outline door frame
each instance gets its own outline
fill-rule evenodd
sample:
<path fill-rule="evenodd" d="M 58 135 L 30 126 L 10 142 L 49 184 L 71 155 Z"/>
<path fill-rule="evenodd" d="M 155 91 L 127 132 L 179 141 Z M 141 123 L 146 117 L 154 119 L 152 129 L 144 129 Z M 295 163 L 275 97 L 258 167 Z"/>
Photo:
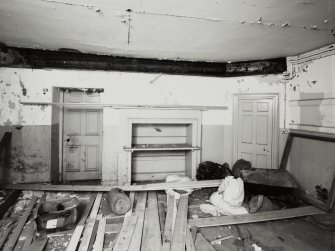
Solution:
<path fill-rule="evenodd" d="M 238 125 L 238 104 L 239 100 L 258 99 L 271 99 L 273 102 L 273 112 L 272 135 L 272 142 L 271 146 L 272 150 L 271 159 L 272 165 L 271 169 L 279 169 L 279 93 L 274 93 L 258 94 L 260 93 L 251 94 L 233 94 L 233 124 L 232 122 L 233 129 L 233 154 L 232 159 L 234 164 L 238 158 Z"/>
<path fill-rule="evenodd" d="M 54 86 L 52 89 L 53 96 L 52 111 L 52 117 L 58 119 L 59 124 L 59 128 L 57 138 L 58 142 L 58 152 L 56 153 L 51 152 L 51 155 L 56 154 L 58 155 L 58 167 L 54 166 L 50 163 L 51 168 L 57 169 L 58 175 L 58 180 L 54 179 L 50 182 L 54 183 L 64 182 L 63 164 L 63 147 L 64 141 L 63 137 L 64 129 L 64 106 L 65 108 L 64 99 L 64 92 L 66 89 L 70 89 L 74 91 L 82 91 L 84 88 L 75 88 L 60 86 Z M 89 105 L 81 106 L 80 103 L 71 105 L 71 107 L 81 109 L 88 109 L 92 108 L 101 110 L 101 136 L 100 134 L 101 142 L 101 151 L 103 154 L 103 107 L 100 102 L 98 103 L 93 103 Z M 101 178 L 102 180 L 102 170 L 103 156 L 101 156 L 101 166 L 100 170 Z M 50 141 L 56 140 L 56 136 L 52 136 Z M 50 170 L 51 173 L 54 170 Z M 57 106 L 57 110 L 55 109 Z M 53 99 L 58 99 L 56 100 Z"/>

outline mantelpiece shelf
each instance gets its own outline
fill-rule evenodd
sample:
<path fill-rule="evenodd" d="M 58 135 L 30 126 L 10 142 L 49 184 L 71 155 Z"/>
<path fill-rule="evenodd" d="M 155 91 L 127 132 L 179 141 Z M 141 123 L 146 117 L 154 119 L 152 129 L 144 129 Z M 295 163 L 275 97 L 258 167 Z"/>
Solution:
<path fill-rule="evenodd" d="M 124 147 L 124 150 L 127 151 L 133 152 L 136 151 L 185 151 L 192 150 L 192 151 L 196 150 L 200 150 L 200 147 L 196 146 L 192 146 L 187 144 L 136 144 L 138 145 L 134 145 L 131 147 Z"/>

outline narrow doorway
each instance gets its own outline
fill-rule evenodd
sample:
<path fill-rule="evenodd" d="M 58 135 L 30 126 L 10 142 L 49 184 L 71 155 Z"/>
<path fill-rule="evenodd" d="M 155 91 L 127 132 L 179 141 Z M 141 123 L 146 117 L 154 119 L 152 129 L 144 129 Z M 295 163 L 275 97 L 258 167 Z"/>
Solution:
<path fill-rule="evenodd" d="M 102 109 L 98 104 L 100 101 L 99 93 L 70 90 L 65 90 L 63 97 L 64 102 L 63 115 L 63 181 L 76 180 L 84 180 L 101 179 L 102 147 Z"/>
<path fill-rule="evenodd" d="M 256 168 L 273 169 L 278 168 L 278 94 L 265 95 L 235 95 L 234 106 L 234 160 L 243 159 L 251 162 L 252 166 Z"/>

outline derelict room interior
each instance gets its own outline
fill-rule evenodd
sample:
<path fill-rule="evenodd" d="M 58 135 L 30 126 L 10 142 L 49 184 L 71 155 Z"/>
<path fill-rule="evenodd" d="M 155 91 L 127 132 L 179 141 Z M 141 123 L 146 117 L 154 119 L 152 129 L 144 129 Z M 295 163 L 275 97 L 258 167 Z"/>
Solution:
<path fill-rule="evenodd" d="M 330 0 L 86 0 L 0 0 L 0 250 L 33 251 L 89 250 L 100 251 L 182 251 L 331 251 L 335 248 L 335 0 Z"/>

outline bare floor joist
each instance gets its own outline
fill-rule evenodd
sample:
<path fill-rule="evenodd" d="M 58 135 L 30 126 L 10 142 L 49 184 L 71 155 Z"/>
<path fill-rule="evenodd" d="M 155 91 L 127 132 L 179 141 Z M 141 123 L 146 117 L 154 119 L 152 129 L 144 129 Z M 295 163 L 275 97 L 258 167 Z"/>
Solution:
<path fill-rule="evenodd" d="M 240 224 L 260 222 L 278 220 L 292 218 L 300 217 L 319 214 L 325 213 L 325 212 L 313 206 L 308 206 L 304 207 L 289 209 L 285 209 L 273 211 L 250 214 L 214 217 L 191 219 L 188 222 L 190 226 L 205 227 L 219 226 L 228 225 Z"/>

